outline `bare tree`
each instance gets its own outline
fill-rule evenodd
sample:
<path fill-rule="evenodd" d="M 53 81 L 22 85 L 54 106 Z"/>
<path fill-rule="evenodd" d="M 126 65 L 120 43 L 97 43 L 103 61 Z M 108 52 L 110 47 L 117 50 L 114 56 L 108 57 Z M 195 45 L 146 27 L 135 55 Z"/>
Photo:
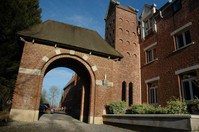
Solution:
<path fill-rule="evenodd" d="M 49 97 L 50 97 L 52 102 L 51 103 L 52 108 L 54 105 L 55 107 L 55 100 L 56 98 L 59 94 L 59 90 L 56 86 L 52 86 L 51 88 L 50 86 L 49 93 Z"/>
<path fill-rule="evenodd" d="M 47 92 L 44 88 L 42 91 L 42 94 L 40 102 L 42 104 L 49 103 L 48 99 L 47 98 Z"/>

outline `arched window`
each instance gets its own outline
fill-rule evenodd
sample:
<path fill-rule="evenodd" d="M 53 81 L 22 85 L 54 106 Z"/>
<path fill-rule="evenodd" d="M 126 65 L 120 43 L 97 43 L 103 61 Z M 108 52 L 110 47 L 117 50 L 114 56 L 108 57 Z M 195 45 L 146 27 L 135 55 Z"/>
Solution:
<path fill-rule="evenodd" d="M 129 105 L 130 107 L 133 103 L 133 83 L 131 81 L 129 84 Z"/>
<path fill-rule="evenodd" d="M 124 80 L 122 83 L 122 101 L 126 101 L 126 82 Z"/>

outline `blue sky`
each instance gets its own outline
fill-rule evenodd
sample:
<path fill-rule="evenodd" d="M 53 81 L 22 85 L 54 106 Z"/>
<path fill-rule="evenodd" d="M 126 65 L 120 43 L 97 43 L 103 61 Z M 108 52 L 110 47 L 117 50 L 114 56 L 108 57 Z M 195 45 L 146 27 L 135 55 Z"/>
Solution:
<path fill-rule="evenodd" d="M 78 26 L 94 30 L 96 31 L 104 38 L 105 27 L 105 23 L 104 19 L 107 11 L 110 0 L 40 0 L 40 7 L 42 10 L 42 21 L 51 20 L 53 20 L 61 22 Z M 64 87 L 68 82 L 74 73 L 70 70 L 65 68 L 57 68 L 48 72 L 45 77 L 43 83 L 43 88 L 45 88 L 48 92 L 48 90 L 51 86 L 55 86 L 59 88 L 62 92 Z M 155 3 L 157 6 L 157 8 L 161 8 L 168 0 L 117 0 L 121 4 L 125 6 L 130 6 L 134 8 L 139 10 L 139 16 L 141 12 L 144 5 L 145 4 L 151 4 Z M 58 104 L 60 99 L 61 97 L 61 93 L 60 95 L 56 100 Z"/>

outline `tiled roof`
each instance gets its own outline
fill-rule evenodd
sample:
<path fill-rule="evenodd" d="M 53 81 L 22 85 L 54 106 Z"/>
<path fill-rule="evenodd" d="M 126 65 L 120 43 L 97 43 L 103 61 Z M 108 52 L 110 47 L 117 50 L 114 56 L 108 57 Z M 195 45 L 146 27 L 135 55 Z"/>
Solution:
<path fill-rule="evenodd" d="M 91 52 L 96 55 L 104 57 L 109 57 L 113 59 L 120 58 L 122 58 L 122 55 L 112 47 L 95 31 L 75 26 L 55 21 L 49 20 L 39 24 L 31 27 L 31 28 L 21 31 L 16 34 L 19 36 L 21 36 L 27 39 L 34 39 L 37 41 L 41 41 L 46 43 L 47 44 L 57 44 L 57 46 L 60 46 L 64 48 L 72 49 L 78 51 L 89 53 Z"/>

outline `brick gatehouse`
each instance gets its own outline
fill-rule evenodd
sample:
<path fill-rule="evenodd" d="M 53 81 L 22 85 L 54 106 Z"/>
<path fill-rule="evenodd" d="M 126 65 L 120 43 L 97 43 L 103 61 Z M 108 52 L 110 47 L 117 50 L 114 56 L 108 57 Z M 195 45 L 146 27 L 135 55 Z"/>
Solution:
<path fill-rule="evenodd" d="M 90 123 L 102 123 L 102 116 L 105 112 L 105 105 L 111 101 L 120 100 L 126 101 L 128 105 L 142 103 L 148 103 L 154 105 L 163 105 L 171 96 L 182 97 L 188 100 L 192 99 L 194 96 L 199 97 L 199 89 L 198 85 L 199 71 L 199 39 L 198 34 L 199 24 L 199 2 L 195 0 L 175 0 L 168 2 L 158 10 L 155 4 L 151 5 L 145 5 L 139 20 L 137 15 L 138 11 L 131 7 L 127 7 L 123 6 L 118 2 L 111 0 L 109 6 L 105 19 L 106 23 L 105 41 L 100 37 L 97 32 L 83 28 L 49 20 L 40 24 L 18 33 L 19 45 L 22 50 L 22 56 L 14 94 L 12 108 L 10 113 L 10 117 L 15 120 L 32 121 L 38 120 L 39 107 L 41 95 L 43 79 L 46 73 L 50 70 L 57 67 L 66 67 L 75 71 L 82 83 L 79 89 L 79 104 L 78 108 L 80 120 Z"/>

